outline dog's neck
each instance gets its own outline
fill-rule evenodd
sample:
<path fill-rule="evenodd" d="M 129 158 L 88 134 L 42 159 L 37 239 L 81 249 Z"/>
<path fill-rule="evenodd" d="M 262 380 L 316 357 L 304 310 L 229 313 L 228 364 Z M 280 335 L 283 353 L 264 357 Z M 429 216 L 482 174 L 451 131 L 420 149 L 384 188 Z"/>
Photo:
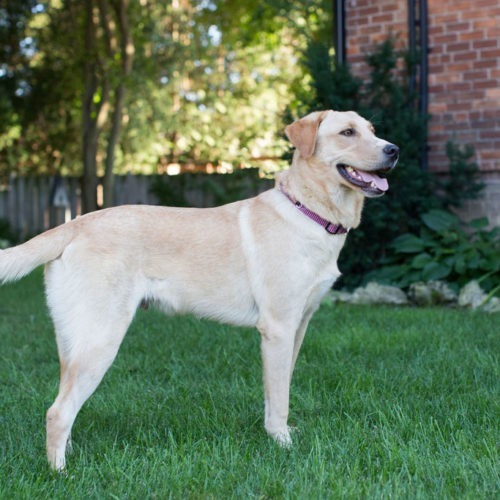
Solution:
<path fill-rule="evenodd" d="M 276 175 L 276 188 L 282 186 L 287 193 L 294 199 L 300 202 L 325 219 L 348 228 L 356 228 L 360 223 L 364 199 L 363 194 L 336 182 L 334 190 L 326 188 L 329 183 L 321 183 L 322 176 L 330 168 L 335 168 L 327 165 L 314 158 L 306 160 L 296 154 L 291 168 Z M 312 168 L 317 171 L 316 175 L 307 175 Z"/>

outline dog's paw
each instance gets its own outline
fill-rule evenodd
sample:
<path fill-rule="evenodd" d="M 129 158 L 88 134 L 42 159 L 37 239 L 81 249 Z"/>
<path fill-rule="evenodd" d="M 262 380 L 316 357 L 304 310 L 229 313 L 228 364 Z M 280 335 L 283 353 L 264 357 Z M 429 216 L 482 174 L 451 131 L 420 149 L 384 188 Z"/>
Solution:
<path fill-rule="evenodd" d="M 49 465 L 51 470 L 54 472 L 59 474 L 63 476 L 67 476 L 68 474 L 67 472 L 65 459 L 64 458 L 56 461 L 49 461 Z"/>
<path fill-rule="evenodd" d="M 287 449 L 291 448 L 293 443 L 291 438 L 290 431 L 291 429 L 287 427 L 285 430 L 269 433 L 271 436 L 280 447 Z"/>
<path fill-rule="evenodd" d="M 66 468 L 65 451 L 65 447 L 61 450 L 56 450 L 51 448 L 47 453 L 47 457 L 50 469 L 56 472 L 64 474 Z"/>

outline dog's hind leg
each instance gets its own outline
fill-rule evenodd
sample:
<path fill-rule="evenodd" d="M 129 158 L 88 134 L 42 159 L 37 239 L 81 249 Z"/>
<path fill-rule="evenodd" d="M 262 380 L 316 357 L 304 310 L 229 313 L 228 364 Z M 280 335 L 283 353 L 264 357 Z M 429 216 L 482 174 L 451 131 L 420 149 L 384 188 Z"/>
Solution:
<path fill-rule="evenodd" d="M 132 283 L 116 288 L 110 282 L 92 283 L 82 280 L 77 282 L 80 286 L 71 287 L 66 274 L 52 264 L 46 275 L 47 287 L 47 298 L 54 322 L 60 362 L 60 382 L 58 395 L 47 413 L 46 427 L 47 433 L 47 456 L 52 469 L 61 470 L 65 468 L 65 454 L 73 423 L 81 407 L 95 390 L 113 361 L 138 305 L 140 301 L 140 296 L 134 296 Z"/>
<path fill-rule="evenodd" d="M 131 320 L 131 315 L 126 322 L 122 316 L 117 322 L 110 321 L 108 326 L 98 325 L 84 321 L 74 328 L 87 330 L 85 337 L 80 336 L 80 341 L 71 346 L 67 345 L 59 349 L 61 372 L 59 391 L 56 399 L 47 412 L 46 426 L 47 434 L 47 456 L 51 467 L 57 470 L 62 470 L 65 466 L 65 452 L 70 436 L 72 426 L 77 415 L 82 406 L 98 386 L 114 359 Z M 58 339 L 64 336 L 58 331 Z"/>

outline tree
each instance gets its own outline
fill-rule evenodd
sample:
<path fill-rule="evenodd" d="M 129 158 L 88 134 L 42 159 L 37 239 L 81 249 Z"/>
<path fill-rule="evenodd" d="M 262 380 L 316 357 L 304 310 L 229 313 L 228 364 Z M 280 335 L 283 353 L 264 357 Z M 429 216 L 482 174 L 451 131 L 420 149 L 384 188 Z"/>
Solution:
<path fill-rule="evenodd" d="M 128 0 L 86 0 L 85 4 L 84 89 L 82 110 L 83 192 L 82 207 L 84 212 L 95 210 L 97 206 L 97 160 L 99 145 L 99 137 L 111 115 L 111 121 L 107 141 L 103 184 L 104 206 L 113 206 L 113 198 L 115 151 L 120 136 L 126 92 L 126 81 L 131 72 L 135 49 L 133 43 L 128 17 Z"/>
<path fill-rule="evenodd" d="M 287 144 L 281 137 L 283 125 L 281 115 L 299 89 L 308 88 L 308 78 L 299 61 L 308 33 L 316 32 L 327 18 L 329 2 L 322 0 L 274 0 L 257 5 L 251 0 L 175 0 L 168 2 L 113 0 L 48 0 L 42 3 L 35 0 L 20 0 L 9 10 L 0 10 L 0 45 L 8 47 L 8 69 L 0 69 L 0 106 L 8 116 L 0 128 L 0 170 L 5 173 L 59 173 L 83 176 L 84 211 L 92 210 L 96 205 L 95 185 L 98 177 L 104 177 L 104 205 L 111 204 L 113 174 L 128 172 L 152 173 L 163 170 L 167 163 L 224 164 L 229 168 L 259 164 L 281 156 Z"/>

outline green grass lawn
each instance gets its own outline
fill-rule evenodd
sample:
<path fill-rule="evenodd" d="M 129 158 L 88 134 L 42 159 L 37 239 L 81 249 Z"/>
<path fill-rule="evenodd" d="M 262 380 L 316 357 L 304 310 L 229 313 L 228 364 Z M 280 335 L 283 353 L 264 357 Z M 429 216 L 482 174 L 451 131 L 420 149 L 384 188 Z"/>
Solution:
<path fill-rule="evenodd" d="M 298 428 L 292 450 L 279 449 L 264 432 L 259 337 L 256 331 L 222 326 L 188 317 L 168 318 L 153 310 L 139 311 L 114 365 L 80 413 L 73 429 L 74 453 L 69 457 L 67 476 L 50 472 L 45 459 L 45 412 L 56 395 L 59 370 L 54 337 L 42 290 L 40 271 L 20 282 L 0 288 L 0 498 L 315 498 L 458 498 L 491 499 L 499 496 L 499 373 L 500 329 L 498 316 L 458 310 L 347 306 L 323 307 L 312 320 L 297 366 L 292 386 L 290 424 Z"/>

